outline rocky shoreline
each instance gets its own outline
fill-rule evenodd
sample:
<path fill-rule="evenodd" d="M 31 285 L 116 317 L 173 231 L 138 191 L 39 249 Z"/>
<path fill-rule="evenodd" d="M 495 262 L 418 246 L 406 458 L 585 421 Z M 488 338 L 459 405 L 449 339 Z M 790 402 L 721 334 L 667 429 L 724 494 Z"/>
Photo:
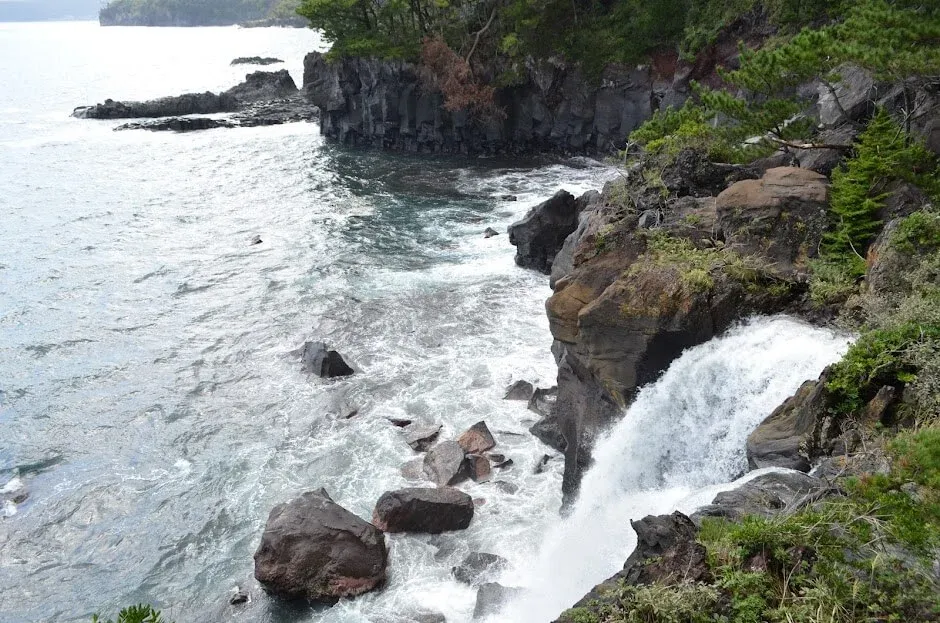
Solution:
<path fill-rule="evenodd" d="M 286 69 L 274 72 L 259 71 L 248 74 L 243 82 L 228 90 L 220 93 L 185 94 L 141 102 L 108 100 L 95 105 L 76 107 L 71 116 L 81 119 L 145 119 L 117 126 L 116 130 L 139 129 L 182 132 L 221 128 L 249 127 L 307 121 L 316 121 L 319 117 L 319 110 L 307 102 Z M 225 117 L 209 117 L 225 113 Z"/>

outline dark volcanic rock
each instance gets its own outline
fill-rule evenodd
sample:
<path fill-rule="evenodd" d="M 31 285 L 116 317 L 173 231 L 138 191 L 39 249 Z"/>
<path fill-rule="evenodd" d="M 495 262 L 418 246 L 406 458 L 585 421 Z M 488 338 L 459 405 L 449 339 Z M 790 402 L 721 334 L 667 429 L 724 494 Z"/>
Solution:
<path fill-rule="evenodd" d="M 234 112 L 240 106 L 237 98 L 227 93 L 218 94 L 207 92 L 200 94 L 187 94 L 142 102 L 129 101 L 125 102 L 108 99 L 103 103 L 92 106 L 77 107 L 71 116 L 84 119 L 105 119 L 150 118 L 198 114 L 210 114 L 222 112 Z"/>
<path fill-rule="evenodd" d="M 497 583 L 484 583 L 479 587 L 473 615 L 474 619 L 479 618 L 498 613 L 504 604 L 522 593 L 524 589 L 503 586 Z"/>
<path fill-rule="evenodd" d="M 500 235 L 499 234 L 499 232 L 494 229 L 490 227 L 487 227 L 484 231 L 484 238 L 488 239 L 492 237 Z"/>
<path fill-rule="evenodd" d="M 494 102 L 505 114 L 505 118 L 475 118 L 464 111 L 450 112 L 443 105 L 443 94 L 423 77 L 417 65 L 401 61 L 343 57 L 329 63 L 321 53 L 311 53 L 305 59 L 304 88 L 309 98 L 322 110 L 321 135 L 345 144 L 426 153 L 486 154 L 531 152 L 578 153 L 608 153 L 623 147 L 630 132 L 648 118 L 657 107 L 669 105 L 680 106 L 689 93 L 689 79 L 697 77 L 686 71 L 678 71 L 675 62 L 658 74 L 653 66 L 631 67 L 612 64 L 595 80 L 585 76 L 577 66 L 555 59 L 525 63 L 519 80 L 513 86 L 497 89 Z"/>
<path fill-rule="evenodd" d="M 255 72 L 247 75 L 245 81 L 222 93 L 187 94 L 142 102 L 107 100 L 101 104 L 76 108 L 73 112 L 73 117 L 89 119 L 115 119 L 138 118 L 155 120 L 125 124 L 116 129 L 140 129 L 184 132 L 222 127 L 249 127 L 318 120 L 320 112 L 302 97 L 289 73 L 285 69 L 275 72 Z M 190 115 L 207 115 L 216 113 L 234 113 L 230 119 L 217 119 L 201 117 L 183 117 Z"/>
<path fill-rule="evenodd" d="M 244 604 L 250 601 L 250 596 L 249 592 L 239 587 L 234 588 L 234 594 L 230 597 L 229 602 L 232 605 L 239 605 Z"/>
<path fill-rule="evenodd" d="M 520 380 L 515 382 L 507 388 L 507 391 L 504 397 L 505 400 L 520 400 L 527 401 L 531 399 L 535 390 L 532 384 L 524 380 Z"/>
<path fill-rule="evenodd" d="M 557 399 L 558 391 L 557 386 L 549 388 L 536 388 L 529 400 L 528 407 L 529 410 L 542 416 L 548 416 L 553 415 Z"/>
<path fill-rule="evenodd" d="M 262 66 L 274 64 L 283 63 L 284 60 L 272 57 L 264 57 L 254 56 L 252 57 L 240 57 L 231 61 L 230 65 L 241 65 L 245 64 L 262 65 Z"/>
<path fill-rule="evenodd" d="M 553 415 L 549 415 L 544 417 L 530 427 L 529 431 L 538 439 L 550 447 L 561 452 L 565 451 L 567 443 L 561 431 L 560 423 L 557 417 Z"/>
<path fill-rule="evenodd" d="M 455 441 L 444 441 L 430 449 L 424 458 L 424 470 L 431 481 L 441 487 L 457 484 L 469 477 L 468 470 L 468 465 L 465 459 L 465 450 Z"/>
<path fill-rule="evenodd" d="M 493 448 L 496 443 L 485 422 L 481 421 L 473 425 L 458 438 L 457 442 L 462 449 L 468 454 L 481 454 Z"/>
<path fill-rule="evenodd" d="M 339 598 L 354 596 L 374 589 L 384 583 L 386 576 L 387 552 L 382 531 L 336 504 L 322 491 L 309 492 L 288 503 L 278 505 L 271 511 L 258 549 L 254 555 L 255 577 L 269 592 L 278 596 L 316 601 L 332 601 Z"/>
<path fill-rule="evenodd" d="M 746 515 L 755 515 L 770 516 L 775 515 L 786 509 L 796 509 L 807 496 L 820 496 L 829 490 L 829 485 L 820 479 L 798 472 L 786 472 L 778 473 L 772 472 L 753 479 L 733 490 L 719 493 L 710 505 L 703 507 L 693 514 L 692 519 L 699 522 L 702 517 L 723 517 L 731 519 L 738 519 Z"/>
<path fill-rule="evenodd" d="M 468 469 L 471 479 L 477 482 L 486 482 L 490 480 L 492 472 L 490 460 L 487 456 L 476 454 L 472 454 L 467 456 Z"/>
<path fill-rule="evenodd" d="M 508 561 L 504 558 L 495 554 L 476 552 L 472 552 L 466 556 L 460 564 L 452 568 L 452 572 L 455 578 L 460 582 L 474 586 L 487 582 L 493 576 L 504 570 L 508 565 Z"/>
<path fill-rule="evenodd" d="M 571 194 L 561 189 L 550 199 L 530 209 L 523 219 L 509 226 L 509 241 L 517 248 L 515 260 L 519 266 L 530 268 L 549 274 L 555 255 L 561 250 L 566 238 L 578 227 L 579 204 Z"/>
<path fill-rule="evenodd" d="M 469 526 L 474 514 L 474 505 L 470 496 L 456 489 L 448 487 L 439 488 L 409 488 L 384 493 L 378 501 L 373 514 L 373 523 L 381 529 L 390 532 L 410 532 L 438 534 L 442 532 L 465 529 Z"/>
<path fill-rule="evenodd" d="M 324 342 L 306 342 L 303 347 L 302 358 L 302 367 L 305 372 L 312 373 L 323 378 L 331 378 L 339 376 L 346 376 L 354 374 L 354 370 L 348 365 L 337 351 L 329 349 Z"/>

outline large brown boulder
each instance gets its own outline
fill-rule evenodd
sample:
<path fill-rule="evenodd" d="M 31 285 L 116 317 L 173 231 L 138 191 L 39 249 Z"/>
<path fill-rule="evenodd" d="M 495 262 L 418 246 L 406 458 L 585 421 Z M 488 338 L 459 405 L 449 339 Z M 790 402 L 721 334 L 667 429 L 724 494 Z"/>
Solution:
<path fill-rule="evenodd" d="M 254 555 L 255 577 L 269 593 L 287 598 L 327 602 L 368 592 L 380 586 L 386 580 L 387 552 L 383 532 L 332 501 L 323 490 L 316 492 L 308 492 L 291 502 L 277 505 L 270 513 L 258 549 Z"/>
<path fill-rule="evenodd" d="M 760 180 L 746 180 L 735 183 L 718 195 L 716 208 L 719 229 L 731 247 L 741 253 L 763 257 L 773 271 L 784 276 L 807 273 L 807 261 L 814 256 L 827 222 L 827 214 L 829 183 L 825 176 L 810 170 L 793 167 L 779 167 L 767 170 Z"/>
<path fill-rule="evenodd" d="M 377 502 L 373 516 L 373 523 L 388 532 L 408 532 L 437 534 L 447 531 L 466 529 L 470 525 L 474 512 L 474 505 L 470 496 L 456 489 L 448 487 L 439 488 L 409 488 L 384 493 Z"/>
<path fill-rule="evenodd" d="M 476 423 L 458 437 L 457 442 L 466 453 L 471 454 L 480 454 L 493 448 L 496 443 L 484 420 Z"/>

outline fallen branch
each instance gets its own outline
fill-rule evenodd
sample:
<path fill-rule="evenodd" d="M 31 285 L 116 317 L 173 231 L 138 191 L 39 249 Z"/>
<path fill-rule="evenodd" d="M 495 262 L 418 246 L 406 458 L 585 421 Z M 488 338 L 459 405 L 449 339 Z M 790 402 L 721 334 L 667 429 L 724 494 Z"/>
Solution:
<path fill-rule="evenodd" d="M 465 60 L 469 64 L 470 60 L 476 49 L 480 40 L 481 36 L 488 30 L 492 23 L 496 15 L 496 8 L 494 8 L 489 19 L 482 29 L 477 31 L 474 42 Z"/>

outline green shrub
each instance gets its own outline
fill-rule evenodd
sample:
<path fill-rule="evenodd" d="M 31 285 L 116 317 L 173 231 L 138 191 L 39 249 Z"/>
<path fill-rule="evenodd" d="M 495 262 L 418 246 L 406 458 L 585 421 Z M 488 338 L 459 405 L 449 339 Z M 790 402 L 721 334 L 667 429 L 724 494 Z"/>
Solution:
<path fill-rule="evenodd" d="M 169 623 L 162 618 L 161 613 L 149 605 L 144 604 L 134 605 L 122 609 L 118 614 L 116 622 L 112 619 L 104 621 L 97 615 L 92 616 L 92 623 Z"/>

